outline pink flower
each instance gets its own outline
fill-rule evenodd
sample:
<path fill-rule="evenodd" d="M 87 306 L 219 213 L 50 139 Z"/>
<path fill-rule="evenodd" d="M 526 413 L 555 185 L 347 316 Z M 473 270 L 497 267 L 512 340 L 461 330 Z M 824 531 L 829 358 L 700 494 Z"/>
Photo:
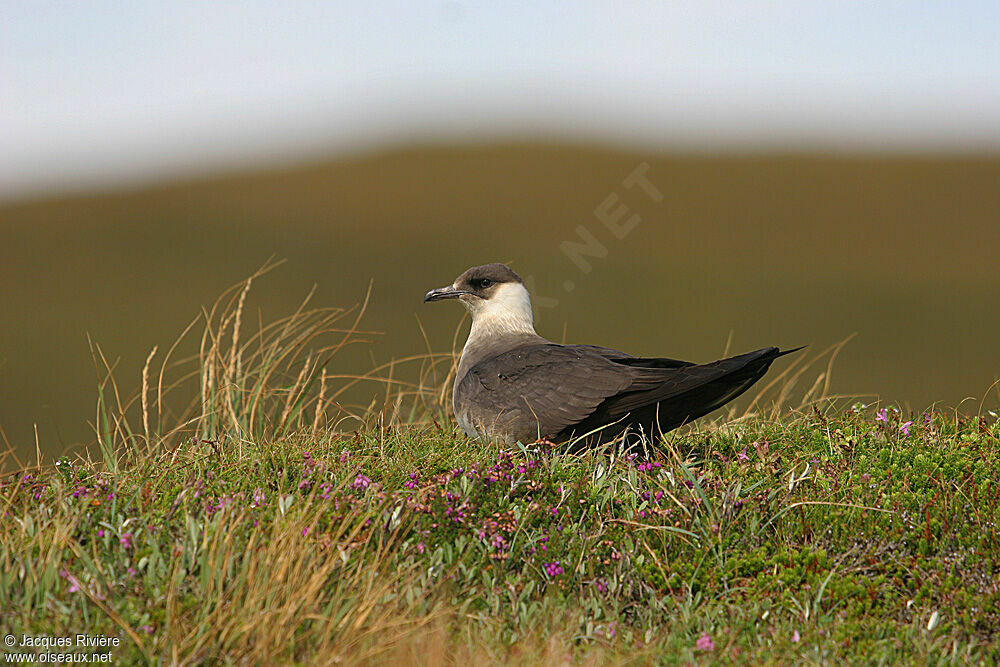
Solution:
<path fill-rule="evenodd" d="M 876 421 L 880 421 L 883 422 L 888 423 L 888 410 L 884 408 L 877 411 Z"/>
<path fill-rule="evenodd" d="M 749 461 L 749 457 L 747 453 L 747 449 L 745 446 L 742 451 L 737 454 L 737 457 L 740 462 L 745 462 Z"/>
<path fill-rule="evenodd" d="M 794 643 L 798 643 L 800 640 L 800 634 L 798 630 L 794 630 L 791 640 Z"/>
<path fill-rule="evenodd" d="M 70 593 L 74 593 L 80 590 L 79 582 L 73 575 L 69 574 L 67 570 L 63 569 L 59 571 L 60 576 L 66 579 L 70 584 L 68 591 Z"/>
<path fill-rule="evenodd" d="M 546 563 L 543 565 L 546 572 L 550 577 L 555 577 L 560 575 L 564 573 L 564 570 L 559 561 L 555 561 L 550 563 Z"/>
<path fill-rule="evenodd" d="M 707 633 L 703 633 L 698 639 L 696 643 L 696 649 L 700 651 L 706 651 L 704 652 L 712 651 L 716 648 L 711 637 Z"/>
<path fill-rule="evenodd" d="M 906 436 L 910 436 L 910 428 L 914 422 L 912 421 L 907 421 L 899 426 L 899 430 Z"/>
<path fill-rule="evenodd" d="M 129 549 L 132 545 L 132 537 L 131 533 L 124 533 L 120 539 L 120 543 L 124 549 Z"/>

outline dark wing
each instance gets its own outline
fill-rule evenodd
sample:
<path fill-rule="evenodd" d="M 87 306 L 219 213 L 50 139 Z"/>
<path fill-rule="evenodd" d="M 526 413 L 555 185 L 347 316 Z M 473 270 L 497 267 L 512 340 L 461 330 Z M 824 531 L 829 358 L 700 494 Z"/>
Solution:
<path fill-rule="evenodd" d="M 705 415 L 740 395 L 761 378 L 776 358 L 797 350 L 781 351 L 772 347 L 702 365 L 670 359 L 638 358 L 611 349 L 586 345 L 531 344 L 515 349 L 479 363 L 460 380 L 455 393 L 456 409 L 462 409 L 488 428 L 497 429 L 524 442 L 542 436 L 560 441 L 590 433 L 612 424 L 609 435 L 628 426 L 641 428 L 647 433 L 665 432 Z"/>
<path fill-rule="evenodd" d="M 796 350 L 780 351 L 775 346 L 701 365 L 687 364 L 674 368 L 645 367 L 636 369 L 636 374 L 628 390 L 609 397 L 598 406 L 586 420 L 577 425 L 576 434 L 586 433 L 602 425 L 617 422 L 628 417 L 628 421 L 641 426 L 649 432 L 665 432 L 705 415 L 737 397 L 763 376 L 775 359 Z"/>
<path fill-rule="evenodd" d="M 483 423 L 491 420 L 518 439 L 533 439 L 538 436 L 552 437 L 588 418 L 603 401 L 631 388 L 636 370 L 611 361 L 587 346 L 565 346 L 554 344 L 533 344 L 520 347 L 479 363 L 470 369 L 456 387 L 455 399 L 456 407 L 469 412 Z"/>

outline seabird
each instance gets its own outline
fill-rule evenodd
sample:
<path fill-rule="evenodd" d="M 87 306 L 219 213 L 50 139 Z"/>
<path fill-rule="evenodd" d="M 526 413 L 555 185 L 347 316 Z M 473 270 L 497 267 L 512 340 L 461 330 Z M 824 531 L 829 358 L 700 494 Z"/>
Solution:
<path fill-rule="evenodd" d="M 769 347 L 702 365 L 665 358 L 639 358 L 612 349 L 591 345 L 561 345 L 539 336 L 534 329 L 530 296 L 520 277 L 506 265 L 495 263 L 467 269 L 453 284 L 427 293 L 424 302 L 458 298 L 472 315 L 472 327 L 460 359 L 453 391 L 454 412 L 459 425 L 468 435 L 511 444 L 518 441 L 526 443 L 544 439 L 558 444 L 573 440 L 588 444 L 611 439 L 627 431 L 653 438 L 700 417 L 736 398 L 762 377 L 776 358 L 794 351 Z"/>

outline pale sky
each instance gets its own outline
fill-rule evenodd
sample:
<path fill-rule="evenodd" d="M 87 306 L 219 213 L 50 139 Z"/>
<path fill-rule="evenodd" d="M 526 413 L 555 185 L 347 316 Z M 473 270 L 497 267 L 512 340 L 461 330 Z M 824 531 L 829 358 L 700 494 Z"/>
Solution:
<path fill-rule="evenodd" d="M 0 198 L 43 190 L 106 187 L 228 167 L 331 154 L 412 141 L 541 137 L 615 142 L 650 148 L 715 149 L 775 148 L 1000 151 L 1000 2 L 707 1 L 640 3 L 306 2 L 0 1 Z"/>

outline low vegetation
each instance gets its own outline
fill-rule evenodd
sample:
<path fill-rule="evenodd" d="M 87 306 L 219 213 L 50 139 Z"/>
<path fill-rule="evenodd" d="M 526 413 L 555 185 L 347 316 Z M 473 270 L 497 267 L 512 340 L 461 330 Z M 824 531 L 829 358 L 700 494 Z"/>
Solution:
<path fill-rule="evenodd" d="M 676 431 L 648 459 L 611 445 L 571 456 L 538 442 L 506 450 L 460 436 L 441 412 L 439 365 L 426 360 L 418 384 L 388 383 L 387 400 L 356 413 L 346 429 L 327 361 L 357 326 L 336 330 L 349 312 L 302 310 L 241 340 L 242 287 L 206 315 L 200 355 L 182 363 L 172 384 L 168 362 L 156 378 L 148 370 L 133 402 L 122 402 L 111 379 L 102 384 L 96 461 L 81 457 L 20 468 L 0 480 L 0 634 L 60 637 L 84 633 L 119 637 L 114 663 L 286 664 L 707 663 L 995 663 L 994 637 L 1000 632 L 1000 551 L 998 547 L 1000 430 L 995 416 L 932 411 L 911 415 L 880 406 L 835 407 L 826 400 L 775 417 L 748 416 Z M 198 397 L 176 414 L 166 407 L 170 389 L 194 388 Z"/>

